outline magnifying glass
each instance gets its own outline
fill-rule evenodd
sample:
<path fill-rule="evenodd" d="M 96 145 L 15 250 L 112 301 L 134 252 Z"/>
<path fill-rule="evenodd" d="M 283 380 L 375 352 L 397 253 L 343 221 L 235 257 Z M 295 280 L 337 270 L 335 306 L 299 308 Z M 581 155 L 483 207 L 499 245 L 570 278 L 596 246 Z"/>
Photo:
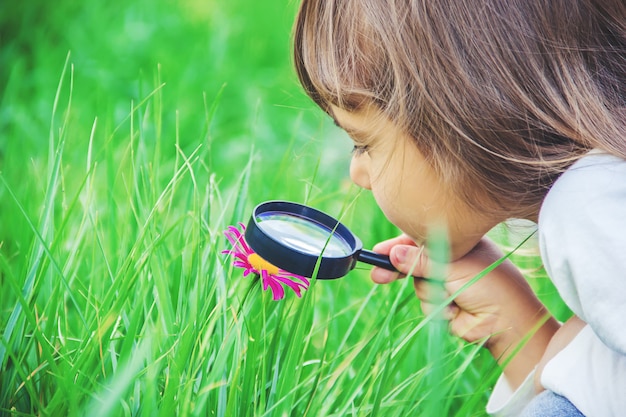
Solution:
<path fill-rule="evenodd" d="M 344 225 L 334 218 L 323 212 L 305 205 L 286 201 L 267 201 L 256 206 L 246 228 L 245 235 L 246 242 L 259 256 L 274 265 L 286 271 L 307 277 L 312 277 L 319 262 L 316 279 L 334 279 L 344 276 L 360 262 L 396 271 L 387 256 L 363 249 L 361 241 Z"/>

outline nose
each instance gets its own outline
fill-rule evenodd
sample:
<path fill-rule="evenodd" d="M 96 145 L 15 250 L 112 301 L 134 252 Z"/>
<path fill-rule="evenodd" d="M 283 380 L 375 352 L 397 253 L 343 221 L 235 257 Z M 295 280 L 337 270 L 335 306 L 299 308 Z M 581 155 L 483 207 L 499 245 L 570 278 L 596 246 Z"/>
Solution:
<path fill-rule="evenodd" d="M 369 157 L 366 153 L 361 155 L 353 155 L 350 166 L 350 176 L 352 181 L 358 186 L 367 190 L 371 190 L 371 184 L 369 172 Z"/>

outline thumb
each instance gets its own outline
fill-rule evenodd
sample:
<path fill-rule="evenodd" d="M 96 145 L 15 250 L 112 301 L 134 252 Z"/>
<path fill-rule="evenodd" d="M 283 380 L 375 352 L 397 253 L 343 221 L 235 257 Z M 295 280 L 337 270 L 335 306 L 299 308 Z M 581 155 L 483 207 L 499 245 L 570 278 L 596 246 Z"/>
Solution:
<path fill-rule="evenodd" d="M 403 245 L 395 245 L 390 252 L 390 260 L 396 269 L 406 275 L 421 277 L 427 276 L 427 258 L 423 246 Z"/>

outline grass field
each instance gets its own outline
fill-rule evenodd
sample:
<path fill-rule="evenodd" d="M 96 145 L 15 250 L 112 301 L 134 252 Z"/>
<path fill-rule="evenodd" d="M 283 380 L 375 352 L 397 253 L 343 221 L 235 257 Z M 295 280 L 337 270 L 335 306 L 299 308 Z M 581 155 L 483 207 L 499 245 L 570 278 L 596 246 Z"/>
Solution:
<path fill-rule="evenodd" d="M 468 345 L 448 335 L 446 324 L 435 315 L 424 318 L 409 281 L 383 286 L 373 286 L 363 268 L 340 280 L 313 283 L 300 300 L 292 294 L 275 303 L 254 278 L 244 277 L 220 251 L 228 248 L 222 232 L 228 225 L 247 220 L 253 207 L 262 200 L 283 199 L 306 203 L 338 216 L 369 246 L 398 233 L 376 208 L 371 196 L 349 185 L 350 141 L 302 94 L 290 62 L 290 32 L 297 1 L 133 0 L 128 2 L 95 0 L 88 2 L 3 2 L 0 13 L 0 415 L 25 416 L 480 416 L 499 369 L 480 345 Z M 559 319 L 568 314 L 547 280 L 542 278 L 537 258 L 518 253 L 511 256 L 528 271 L 532 284 Z M 498 228 L 493 236 L 511 248 L 529 232 Z M 533 252 L 531 243 L 520 252 Z"/>

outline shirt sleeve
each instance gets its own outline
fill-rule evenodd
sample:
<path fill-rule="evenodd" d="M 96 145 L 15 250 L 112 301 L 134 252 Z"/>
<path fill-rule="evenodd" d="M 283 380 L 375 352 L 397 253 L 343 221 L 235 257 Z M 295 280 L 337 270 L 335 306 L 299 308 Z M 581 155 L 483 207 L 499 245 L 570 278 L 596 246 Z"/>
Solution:
<path fill-rule="evenodd" d="M 600 417 L 623 416 L 626 409 L 626 356 L 622 355 L 606 346 L 595 334 L 590 326 L 585 326 L 573 340 L 566 347 L 547 363 L 541 375 L 541 383 L 545 388 L 565 397 L 581 411 L 586 417 Z"/>
<path fill-rule="evenodd" d="M 564 301 L 573 312 L 592 327 L 595 334 L 610 348 L 626 356 L 626 333 L 623 329 L 623 319 L 626 315 L 626 161 L 606 154 L 592 154 L 580 160 L 559 178 L 544 200 L 539 217 L 539 244 L 545 268 Z"/>
<path fill-rule="evenodd" d="M 526 378 L 516 391 L 512 391 L 504 374 L 500 376 L 489 399 L 486 410 L 489 415 L 496 417 L 515 417 L 519 415 L 523 409 L 532 399 L 535 395 L 534 380 L 535 371 L 533 370 Z"/>

